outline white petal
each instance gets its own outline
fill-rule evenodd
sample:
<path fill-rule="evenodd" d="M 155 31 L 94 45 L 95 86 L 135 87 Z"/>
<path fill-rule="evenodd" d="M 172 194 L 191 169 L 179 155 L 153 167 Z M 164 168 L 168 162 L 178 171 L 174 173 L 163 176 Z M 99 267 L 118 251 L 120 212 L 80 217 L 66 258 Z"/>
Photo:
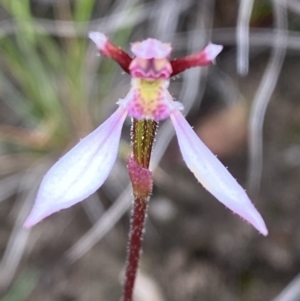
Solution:
<path fill-rule="evenodd" d="M 117 156 L 122 127 L 127 114 L 126 110 L 120 107 L 114 114 L 95 130 L 81 141 L 58 161 L 52 167 L 44 177 L 40 186 L 34 206 L 23 227 L 30 227 L 34 225 L 44 218 L 62 209 L 67 208 L 83 200 L 92 194 L 101 186 L 108 176 L 112 168 Z"/>
<path fill-rule="evenodd" d="M 103 33 L 97 32 L 90 32 L 89 34 L 89 38 L 94 42 L 99 50 L 103 50 L 108 39 Z"/>
<path fill-rule="evenodd" d="M 183 157 L 187 165 L 204 187 L 220 201 L 234 212 L 238 214 L 249 222 L 259 231 L 264 235 L 268 235 L 268 231 L 262 218 L 251 202 L 244 190 L 237 182 L 228 171 L 199 138 L 188 123 L 180 111 L 176 110 L 170 116 L 176 132 L 180 149 Z"/>
<path fill-rule="evenodd" d="M 219 54 L 222 51 L 223 47 L 222 45 L 218 45 L 210 43 L 205 47 L 203 51 L 206 55 L 208 61 L 214 61 L 214 60 Z"/>

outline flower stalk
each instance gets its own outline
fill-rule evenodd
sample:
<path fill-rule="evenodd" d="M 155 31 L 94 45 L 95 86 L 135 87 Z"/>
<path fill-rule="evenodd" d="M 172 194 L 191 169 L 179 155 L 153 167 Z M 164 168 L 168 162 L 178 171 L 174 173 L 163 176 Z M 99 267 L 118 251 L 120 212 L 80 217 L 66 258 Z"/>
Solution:
<path fill-rule="evenodd" d="M 133 208 L 132 208 L 130 229 L 127 260 L 126 264 L 125 279 L 123 290 L 123 301 L 132 301 L 134 285 L 136 277 L 140 256 L 146 216 L 148 205 L 148 197 L 134 197 Z"/>
<path fill-rule="evenodd" d="M 134 197 L 131 215 L 128 249 L 123 294 L 123 301 L 132 301 L 134 285 L 136 277 L 142 245 L 142 241 L 145 227 L 145 222 L 149 199 L 152 192 L 152 187 L 153 183 L 152 174 L 149 170 L 149 166 L 152 149 L 157 127 L 157 122 L 150 120 L 141 120 L 133 119 L 132 124 L 132 135 L 131 133 L 133 151 L 132 156 L 129 157 L 127 166 L 133 189 L 133 193 Z"/>

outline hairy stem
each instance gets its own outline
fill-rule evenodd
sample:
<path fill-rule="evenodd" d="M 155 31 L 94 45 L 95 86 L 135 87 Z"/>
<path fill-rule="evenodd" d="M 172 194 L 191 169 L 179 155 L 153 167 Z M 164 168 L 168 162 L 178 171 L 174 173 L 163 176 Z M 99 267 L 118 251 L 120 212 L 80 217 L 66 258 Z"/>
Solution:
<path fill-rule="evenodd" d="M 125 276 L 125 280 L 123 292 L 123 301 L 132 301 L 133 295 L 134 285 L 137 273 L 141 250 L 149 197 L 152 191 L 152 173 L 148 170 L 149 166 L 154 139 L 157 127 L 157 122 L 150 120 L 133 120 L 132 131 L 132 141 L 133 153 L 128 162 L 128 168 L 130 179 L 132 183 L 134 199 L 131 215 L 131 220 L 126 267 Z"/>
<path fill-rule="evenodd" d="M 126 279 L 124 287 L 123 301 L 132 301 L 133 294 L 133 290 L 136 277 L 139 261 L 141 250 L 143 231 L 144 233 L 144 226 L 146 215 L 147 210 L 148 202 L 147 198 L 141 198 L 135 197 L 131 217 L 130 237 L 128 250 L 126 272 Z"/>

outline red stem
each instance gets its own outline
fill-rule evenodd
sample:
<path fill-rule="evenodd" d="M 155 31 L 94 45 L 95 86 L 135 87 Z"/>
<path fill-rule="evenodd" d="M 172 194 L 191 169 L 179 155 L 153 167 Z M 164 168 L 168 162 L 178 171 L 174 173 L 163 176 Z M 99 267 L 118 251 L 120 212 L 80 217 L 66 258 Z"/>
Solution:
<path fill-rule="evenodd" d="M 147 198 L 143 198 L 135 197 L 134 203 L 131 216 L 130 235 L 130 239 L 129 243 L 127 263 L 125 277 L 125 282 L 123 296 L 123 301 L 132 301 L 133 295 L 133 290 L 137 272 L 139 261 L 141 249 L 144 225 L 145 221 L 148 203 Z"/>
<path fill-rule="evenodd" d="M 150 120 L 135 120 L 134 118 L 132 126 L 132 136 L 133 156 L 129 158 L 128 167 L 129 174 L 133 189 L 134 201 L 131 214 L 130 235 L 128 247 L 126 271 L 125 272 L 125 280 L 123 292 L 123 297 L 122 301 L 132 301 L 134 287 L 139 261 L 141 249 L 148 203 L 149 197 L 152 191 L 152 173 L 148 170 L 155 135 L 157 127 L 157 122 Z"/>

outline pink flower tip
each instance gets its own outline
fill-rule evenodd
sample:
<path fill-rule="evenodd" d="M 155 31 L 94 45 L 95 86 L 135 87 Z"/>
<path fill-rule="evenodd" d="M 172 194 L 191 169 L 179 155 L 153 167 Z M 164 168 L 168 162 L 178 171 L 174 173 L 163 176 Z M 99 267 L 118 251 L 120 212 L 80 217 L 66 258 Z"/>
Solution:
<path fill-rule="evenodd" d="M 207 45 L 204 50 L 208 61 L 213 61 L 219 54 L 222 51 L 223 47 L 222 45 L 218 45 L 210 43 L 210 44 Z"/>
<path fill-rule="evenodd" d="M 108 39 L 103 33 L 97 32 L 90 32 L 89 34 L 89 38 L 94 42 L 99 50 L 103 50 Z"/>
<path fill-rule="evenodd" d="M 39 209 L 41 208 L 34 207 L 30 214 L 25 221 L 23 225 L 24 228 L 27 229 L 28 229 L 34 226 L 49 215 L 52 213 L 47 214 L 43 213 L 42 215 L 42 210 Z"/>
<path fill-rule="evenodd" d="M 161 41 L 151 38 L 148 39 L 141 42 L 137 42 L 132 44 L 131 50 L 136 56 L 137 57 L 144 59 L 153 59 L 151 58 L 157 59 L 166 58 L 170 53 L 172 49 L 170 45 L 171 44 L 162 43 Z"/>

